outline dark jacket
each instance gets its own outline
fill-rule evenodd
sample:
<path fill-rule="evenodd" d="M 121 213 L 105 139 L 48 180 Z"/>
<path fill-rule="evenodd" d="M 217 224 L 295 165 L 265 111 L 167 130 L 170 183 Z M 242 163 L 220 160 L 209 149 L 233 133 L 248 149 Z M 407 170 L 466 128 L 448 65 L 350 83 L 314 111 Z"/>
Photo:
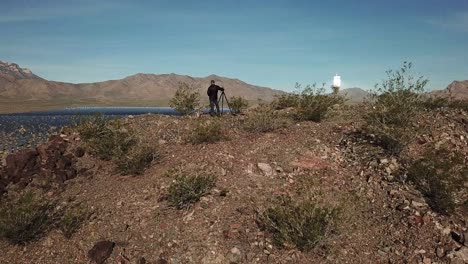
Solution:
<path fill-rule="evenodd" d="M 208 89 L 207 92 L 207 94 L 211 101 L 212 100 L 217 100 L 218 96 L 218 91 L 224 91 L 224 88 L 221 87 L 217 85 L 213 84 L 211 84 Z"/>

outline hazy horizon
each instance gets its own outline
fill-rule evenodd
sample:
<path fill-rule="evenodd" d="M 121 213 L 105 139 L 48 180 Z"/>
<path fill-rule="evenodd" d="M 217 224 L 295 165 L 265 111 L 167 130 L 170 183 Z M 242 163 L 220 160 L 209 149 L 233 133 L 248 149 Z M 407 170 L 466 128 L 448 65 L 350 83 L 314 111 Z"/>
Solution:
<path fill-rule="evenodd" d="M 428 89 L 444 89 L 451 81 L 468 79 L 468 54 L 465 49 L 468 45 L 468 2 L 463 0 L 446 2 L 433 0 L 427 1 L 362 1 L 358 4 L 347 1 L 328 1 L 324 3 L 312 3 L 308 1 L 235 1 L 141 1 L 137 3 L 128 1 L 64 1 L 48 0 L 39 2 L 23 0 L 2 2 L 0 21 L 0 60 L 17 63 L 21 66 L 48 80 L 81 83 L 120 79 L 139 73 L 190 75 L 196 77 L 205 77 L 212 74 L 241 80 L 251 84 L 289 91 L 293 90 L 295 83 L 309 84 L 326 82 L 329 87 L 335 72 L 342 76 L 343 88 L 358 87 L 368 89 L 385 77 L 385 70 L 398 68 L 404 60 L 413 62 L 415 75 L 423 75 L 430 79 Z"/>

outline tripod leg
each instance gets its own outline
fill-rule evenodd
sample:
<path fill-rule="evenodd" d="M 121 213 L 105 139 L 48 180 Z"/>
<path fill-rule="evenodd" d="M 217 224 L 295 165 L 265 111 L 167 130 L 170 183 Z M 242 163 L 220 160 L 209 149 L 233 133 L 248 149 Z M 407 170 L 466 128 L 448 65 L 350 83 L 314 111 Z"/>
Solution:
<path fill-rule="evenodd" d="M 224 95 L 226 102 L 228 108 L 231 114 L 233 114 L 231 107 L 229 106 L 228 97 L 227 99 L 226 95 Z"/>
<path fill-rule="evenodd" d="M 221 108 L 219 114 L 219 115 L 223 115 L 224 103 L 224 97 L 225 96 L 221 95 L 222 105 L 221 103 Z"/>

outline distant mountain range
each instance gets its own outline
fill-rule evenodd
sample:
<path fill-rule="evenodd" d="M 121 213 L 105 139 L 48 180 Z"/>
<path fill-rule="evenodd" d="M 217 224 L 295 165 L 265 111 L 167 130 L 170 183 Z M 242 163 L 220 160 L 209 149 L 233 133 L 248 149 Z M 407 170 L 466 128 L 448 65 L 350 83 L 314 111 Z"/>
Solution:
<path fill-rule="evenodd" d="M 195 77 L 173 74 L 136 74 L 122 79 L 91 83 L 83 83 L 77 84 L 45 80 L 25 68 L 21 68 L 18 64 L 0 61 L 0 113 L 11 112 L 17 112 L 76 106 L 104 106 L 108 105 L 129 106 L 167 106 L 169 101 L 173 96 L 179 84 L 183 82 L 198 88 L 204 101 L 207 88 L 211 80 L 215 80 L 217 84 L 226 88 L 226 93 L 229 97 L 234 96 L 240 96 L 252 102 L 257 100 L 272 101 L 276 95 L 284 94 L 284 91 L 249 84 L 240 80 L 213 75 L 205 77 Z M 468 99 L 468 81 L 455 81 L 444 90 L 431 92 L 432 95 L 443 96 L 451 95 L 456 98 L 463 98 Z M 349 103 L 358 103 L 363 101 L 369 93 L 360 88 L 349 88 L 341 90 L 340 94 L 346 97 Z"/>
<path fill-rule="evenodd" d="M 268 101 L 273 99 L 274 95 L 284 93 L 284 92 L 265 87 L 255 86 L 236 79 L 227 78 L 214 75 L 200 78 L 174 74 L 137 74 L 118 80 L 114 80 L 92 83 L 84 83 L 78 84 L 50 81 L 41 78 L 35 75 L 29 70 L 21 68 L 16 64 L 0 62 L 0 98 L 8 99 L 11 98 L 27 100 L 49 100 L 60 99 L 65 97 L 77 99 L 92 99 L 98 101 L 119 101 L 135 100 L 170 101 L 180 83 L 183 82 L 198 88 L 203 96 L 206 92 L 211 80 L 215 80 L 217 84 L 226 88 L 226 94 L 229 96 L 241 96 L 248 100 L 253 100 L 262 99 Z"/>

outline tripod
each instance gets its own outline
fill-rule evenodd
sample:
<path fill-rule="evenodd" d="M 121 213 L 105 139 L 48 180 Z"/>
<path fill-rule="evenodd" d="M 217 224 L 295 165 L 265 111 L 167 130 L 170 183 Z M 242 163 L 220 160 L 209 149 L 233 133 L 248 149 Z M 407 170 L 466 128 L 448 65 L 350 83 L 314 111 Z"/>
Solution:
<path fill-rule="evenodd" d="M 224 91 L 222 91 L 222 92 L 219 99 L 218 100 L 218 105 L 219 105 L 221 101 L 221 108 L 220 115 L 222 115 L 224 111 L 224 103 L 225 101 L 228 108 L 230 113 L 233 114 L 232 110 L 229 105 L 229 102 L 227 96 L 226 96 Z"/>

